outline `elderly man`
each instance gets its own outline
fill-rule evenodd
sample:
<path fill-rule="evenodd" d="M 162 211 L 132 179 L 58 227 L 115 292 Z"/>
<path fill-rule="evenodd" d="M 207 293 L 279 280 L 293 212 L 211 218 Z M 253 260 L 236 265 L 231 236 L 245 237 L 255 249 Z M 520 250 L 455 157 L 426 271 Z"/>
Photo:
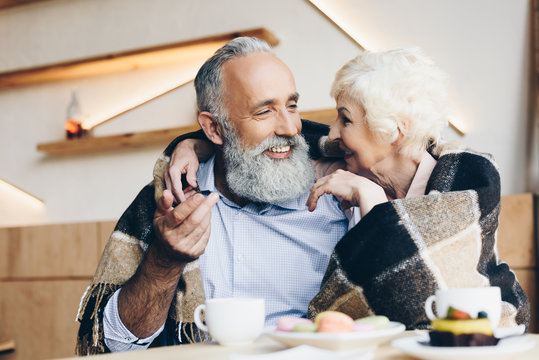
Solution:
<path fill-rule="evenodd" d="M 146 348 L 151 344 L 166 345 L 205 340 L 205 334 L 199 332 L 193 322 L 193 311 L 205 298 L 226 297 L 263 297 L 266 301 L 266 324 L 273 324 L 282 315 L 305 315 L 310 300 L 317 294 L 333 248 L 346 231 L 347 221 L 334 196 L 323 196 L 314 212 L 309 212 L 305 204 L 315 177 L 306 142 L 300 134 L 302 126 L 297 108 L 298 95 L 292 74 L 286 65 L 271 53 L 267 44 L 255 38 L 237 38 L 221 48 L 202 66 L 195 80 L 199 111 L 198 120 L 206 137 L 216 145 L 216 154 L 201 165 L 197 174 L 201 193 L 189 197 L 173 208 L 173 194 L 164 188 L 164 179 L 169 157 L 181 136 L 169 146 L 154 168 L 154 182 L 144 188 L 120 219 L 108 243 L 92 283 L 83 297 L 78 317 L 81 323 L 76 353 L 85 354 Z"/>

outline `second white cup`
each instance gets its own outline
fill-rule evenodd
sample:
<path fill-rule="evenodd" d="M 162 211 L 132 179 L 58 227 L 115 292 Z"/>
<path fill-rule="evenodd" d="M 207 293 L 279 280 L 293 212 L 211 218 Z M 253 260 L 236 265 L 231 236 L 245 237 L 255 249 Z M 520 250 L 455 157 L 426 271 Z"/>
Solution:
<path fill-rule="evenodd" d="M 482 311 L 486 312 L 493 328 L 498 326 L 501 316 L 502 309 L 501 296 L 501 292 L 499 287 L 477 287 L 475 288 L 458 288 L 440 289 L 436 290 L 435 295 L 430 296 L 425 303 L 425 310 L 428 318 L 432 320 L 437 317 L 444 318 L 450 306 L 457 309 L 467 312 L 473 318 L 477 318 L 479 312 Z M 432 312 L 432 305 L 435 300 L 437 316 Z"/>
<path fill-rule="evenodd" d="M 219 344 L 227 346 L 236 346 L 250 344 L 261 334 L 264 328 L 265 316 L 265 308 L 264 299 L 260 298 L 217 298 L 206 300 L 205 304 L 201 304 L 195 309 L 194 316 L 195 323 L 199 329 L 208 332 Z M 204 312 L 205 318 L 205 324 L 201 321 L 201 312 Z"/>

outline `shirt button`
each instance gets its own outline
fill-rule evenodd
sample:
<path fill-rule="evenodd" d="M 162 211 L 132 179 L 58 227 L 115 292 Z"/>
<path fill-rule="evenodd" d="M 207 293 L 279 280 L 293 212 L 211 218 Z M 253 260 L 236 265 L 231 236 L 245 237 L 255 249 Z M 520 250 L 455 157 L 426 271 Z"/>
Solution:
<path fill-rule="evenodd" d="M 237 258 L 237 262 L 242 262 L 244 259 L 244 255 L 242 254 L 238 254 Z"/>
<path fill-rule="evenodd" d="M 240 211 L 237 212 L 237 217 L 242 217 L 243 213 Z"/>

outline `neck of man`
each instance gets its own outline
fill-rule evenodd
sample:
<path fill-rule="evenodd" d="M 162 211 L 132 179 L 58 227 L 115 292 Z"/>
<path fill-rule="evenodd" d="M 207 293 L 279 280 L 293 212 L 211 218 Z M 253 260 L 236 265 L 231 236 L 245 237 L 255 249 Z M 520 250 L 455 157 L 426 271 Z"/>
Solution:
<path fill-rule="evenodd" d="M 237 204 L 241 207 L 245 206 L 249 201 L 249 200 L 242 197 L 232 192 L 228 186 L 226 178 L 226 170 L 223 152 L 219 149 L 217 149 L 216 153 L 214 169 L 214 184 L 217 189 L 223 196 Z"/>

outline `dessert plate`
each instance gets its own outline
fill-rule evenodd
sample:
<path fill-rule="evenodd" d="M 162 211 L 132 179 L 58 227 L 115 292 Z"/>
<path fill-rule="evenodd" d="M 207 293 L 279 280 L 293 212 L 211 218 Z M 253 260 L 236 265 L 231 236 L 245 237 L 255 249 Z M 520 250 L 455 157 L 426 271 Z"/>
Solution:
<path fill-rule="evenodd" d="M 293 332 L 276 331 L 274 327 L 266 330 L 265 334 L 277 341 L 287 346 L 292 347 L 302 345 L 308 345 L 319 348 L 338 351 L 343 350 L 362 348 L 373 348 L 380 343 L 393 337 L 401 333 L 405 330 L 405 326 L 398 322 L 390 322 L 389 328 L 384 329 L 360 332 L 334 333 Z"/>
<path fill-rule="evenodd" d="M 413 336 L 400 338 L 392 341 L 391 345 L 416 358 L 432 360 L 452 360 L 456 359 L 463 360 L 494 360 L 510 358 L 514 359 L 516 354 L 530 350 L 535 346 L 535 339 L 525 336 L 520 336 L 510 337 L 506 339 L 502 339 L 497 345 L 493 346 L 461 347 L 437 347 L 428 345 L 428 337 L 422 336 Z"/>

